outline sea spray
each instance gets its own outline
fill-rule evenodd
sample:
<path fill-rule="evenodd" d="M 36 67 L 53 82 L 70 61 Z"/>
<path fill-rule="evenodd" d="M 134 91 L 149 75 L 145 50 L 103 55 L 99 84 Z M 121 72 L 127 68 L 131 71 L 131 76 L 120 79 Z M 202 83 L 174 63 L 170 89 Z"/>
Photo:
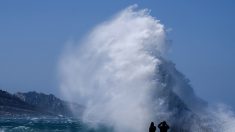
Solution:
<path fill-rule="evenodd" d="M 227 131 L 223 128 L 228 126 L 223 117 L 229 118 L 230 121 L 234 121 L 234 117 L 226 116 L 226 112 L 219 113 L 215 111 L 214 113 L 209 110 L 206 102 L 197 97 L 194 92 L 187 79 L 180 72 L 175 69 L 175 65 L 164 57 L 168 47 L 166 34 L 164 26 L 155 18 L 150 15 L 148 9 L 137 10 L 135 5 L 127 8 L 122 11 L 109 20 L 95 27 L 83 41 L 77 45 L 73 44 L 64 53 L 60 61 L 59 69 L 61 81 L 61 91 L 68 100 L 74 101 L 85 106 L 85 110 L 81 118 L 83 122 L 87 123 L 93 127 L 97 127 L 101 123 L 113 128 L 117 132 L 140 132 L 147 131 L 150 121 L 158 122 L 165 120 L 170 124 L 171 130 L 178 131 L 219 131 Z"/>

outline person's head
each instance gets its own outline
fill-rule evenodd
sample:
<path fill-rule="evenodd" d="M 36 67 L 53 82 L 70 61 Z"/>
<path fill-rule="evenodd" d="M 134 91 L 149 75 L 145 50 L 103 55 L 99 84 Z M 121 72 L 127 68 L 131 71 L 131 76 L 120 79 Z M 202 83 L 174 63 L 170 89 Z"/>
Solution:
<path fill-rule="evenodd" d="M 164 124 L 166 124 L 166 121 L 161 122 Z"/>
<path fill-rule="evenodd" d="M 151 122 L 150 126 L 154 126 L 154 122 Z"/>

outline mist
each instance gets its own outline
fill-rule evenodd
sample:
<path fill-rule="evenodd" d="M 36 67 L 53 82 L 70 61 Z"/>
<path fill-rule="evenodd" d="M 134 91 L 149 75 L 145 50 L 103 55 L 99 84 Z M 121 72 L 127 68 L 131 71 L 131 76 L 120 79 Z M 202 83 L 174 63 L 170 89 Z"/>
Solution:
<path fill-rule="evenodd" d="M 206 131 L 219 132 L 223 131 L 228 132 L 234 131 L 235 129 L 232 125 L 235 121 L 234 114 L 224 105 L 212 106 L 195 95 L 194 91 L 190 84 L 189 80 L 175 68 L 175 64 L 165 57 L 169 48 L 168 39 L 166 33 L 166 29 L 160 21 L 150 15 L 149 9 L 137 9 L 136 4 L 121 11 L 108 20 L 98 25 L 82 40 L 78 42 L 71 42 L 64 52 L 59 63 L 60 86 L 61 92 L 66 99 L 83 105 L 85 108 L 81 118 L 84 123 L 90 124 L 91 127 L 98 127 L 103 124 L 113 128 L 117 132 L 122 132 L 131 131 L 140 132 L 147 131 L 151 121 L 158 122 L 165 120 L 169 123 L 172 131 Z M 76 114 L 76 109 L 72 108 Z"/>

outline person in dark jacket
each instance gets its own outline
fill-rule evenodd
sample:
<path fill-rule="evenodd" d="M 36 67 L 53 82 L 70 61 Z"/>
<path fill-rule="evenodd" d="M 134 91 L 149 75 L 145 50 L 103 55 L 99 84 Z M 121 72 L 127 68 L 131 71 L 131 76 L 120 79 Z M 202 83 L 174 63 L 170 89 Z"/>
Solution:
<path fill-rule="evenodd" d="M 151 122 L 149 129 L 149 132 L 155 132 L 156 131 L 156 127 L 154 126 L 154 122 Z"/>
<path fill-rule="evenodd" d="M 168 132 L 166 131 L 170 128 L 167 124 L 166 121 L 161 122 L 158 126 L 158 127 L 160 130 L 160 132 Z"/>

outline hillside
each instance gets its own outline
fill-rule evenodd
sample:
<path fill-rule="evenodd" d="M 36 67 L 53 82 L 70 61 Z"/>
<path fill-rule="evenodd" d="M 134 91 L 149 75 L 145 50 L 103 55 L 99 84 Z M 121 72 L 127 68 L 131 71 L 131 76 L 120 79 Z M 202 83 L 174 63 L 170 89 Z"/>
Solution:
<path fill-rule="evenodd" d="M 33 92 L 21 93 L 19 92 L 15 94 L 11 94 L 5 91 L 1 90 L 0 91 L 0 115 L 5 116 L 73 116 L 72 112 L 69 108 L 70 105 L 77 108 L 78 112 L 82 112 L 82 106 L 81 106 L 77 104 L 67 102 L 60 99 L 51 94 L 47 95 L 48 94 Z"/>

